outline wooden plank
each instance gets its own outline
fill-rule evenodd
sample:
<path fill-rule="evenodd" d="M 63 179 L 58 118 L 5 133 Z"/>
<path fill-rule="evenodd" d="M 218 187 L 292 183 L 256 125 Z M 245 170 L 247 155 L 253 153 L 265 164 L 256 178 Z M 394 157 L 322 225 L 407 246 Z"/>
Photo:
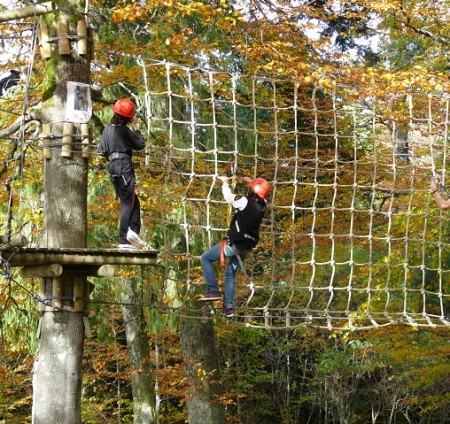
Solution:
<path fill-rule="evenodd" d="M 16 253 L 13 257 L 9 259 L 9 264 L 12 266 L 21 266 L 54 263 L 59 263 L 63 265 L 79 265 L 83 266 L 90 265 L 97 265 L 99 266 L 107 264 L 112 265 L 156 265 L 157 261 L 156 257 L 152 258 L 141 257 L 120 257 L 112 256 L 90 255 L 51 254 L 39 253 L 35 254 L 31 253 Z"/>
<path fill-rule="evenodd" d="M 73 153 L 73 138 L 72 134 L 74 133 L 74 124 L 69 122 L 64 122 L 63 125 L 63 130 L 62 145 L 61 156 L 67 158 L 71 158 Z"/>
<path fill-rule="evenodd" d="M 42 158 L 45 159 L 50 159 L 51 157 L 51 150 L 50 148 L 46 148 L 45 145 L 50 144 L 50 139 L 48 138 L 43 138 L 42 141 L 43 148 L 42 149 Z M 51 124 L 44 124 L 43 123 L 41 132 L 44 136 L 45 135 L 51 134 Z"/>
<path fill-rule="evenodd" d="M 85 158 L 89 158 L 91 155 L 91 150 L 90 141 L 92 137 L 91 134 L 91 130 L 88 124 L 82 124 L 80 125 L 81 129 L 81 136 L 82 134 L 81 142 L 83 147 L 82 148 L 82 157 Z"/>
<path fill-rule="evenodd" d="M 40 41 L 40 49 L 41 55 L 43 59 L 48 59 L 51 57 L 52 51 L 52 46 L 48 41 L 49 37 L 48 32 L 48 26 L 45 24 L 41 24 L 40 27 L 39 35 Z"/>
<path fill-rule="evenodd" d="M 58 24 L 57 31 L 58 37 L 60 37 L 58 41 L 58 50 L 60 55 L 70 55 L 71 51 L 70 50 L 70 42 L 68 37 L 69 33 L 68 24 L 66 21 L 60 21 Z"/>
<path fill-rule="evenodd" d="M 109 249 L 61 249 L 29 248 L 18 248 L 8 261 L 11 266 L 27 266 L 57 263 L 66 266 L 66 265 L 85 266 L 120 265 L 134 265 L 149 266 L 157 264 L 157 251 L 124 251 Z"/>
<path fill-rule="evenodd" d="M 81 20 L 77 22 L 77 34 L 80 38 L 79 37 L 77 45 L 78 53 L 79 55 L 83 56 L 87 55 L 88 51 L 87 34 L 87 26 L 85 20 Z"/>

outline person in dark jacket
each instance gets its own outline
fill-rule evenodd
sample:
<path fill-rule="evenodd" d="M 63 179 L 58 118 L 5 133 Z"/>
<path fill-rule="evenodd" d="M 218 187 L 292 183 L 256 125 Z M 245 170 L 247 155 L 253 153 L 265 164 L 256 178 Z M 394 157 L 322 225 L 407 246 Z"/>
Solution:
<path fill-rule="evenodd" d="M 234 315 L 234 297 L 236 272 L 240 266 L 240 260 L 244 260 L 248 252 L 256 246 L 259 240 L 259 229 L 266 210 L 267 198 L 270 194 L 271 186 L 269 182 L 262 178 L 251 179 L 243 176 L 242 180 L 250 187 L 247 196 L 239 196 L 231 192 L 228 177 L 218 177 L 223 182 L 222 193 L 226 202 L 232 205 L 236 210 L 231 222 L 225 241 L 219 242 L 200 257 L 203 274 L 206 281 L 207 289 L 206 294 L 197 301 L 204 302 L 222 300 L 215 275 L 213 263 L 225 256 L 229 258 L 225 273 L 225 289 L 223 305 L 223 313 L 228 319 Z"/>
<path fill-rule="evenodd" d="M 140 203 L 135 189 L 136 177 L 132 162 L 132 150 L 142 150 L 145 146 L 145 142 L 135 120 L 135 105 L 128 99 L 124 98 L 116 101 L 113 107 L 114 115 L 111 120 L 111 124 L 104 129 L 98 151 L 102 155 L 109 157 L 110 162 L 106 167 L 116 194 L 120 201 L 121 209 L 119 231 L 119 249 L 143 249 L 146 245 L 139 235 L 141 226 Z M 132 129 L 128 127 L 129 123 Z"/>

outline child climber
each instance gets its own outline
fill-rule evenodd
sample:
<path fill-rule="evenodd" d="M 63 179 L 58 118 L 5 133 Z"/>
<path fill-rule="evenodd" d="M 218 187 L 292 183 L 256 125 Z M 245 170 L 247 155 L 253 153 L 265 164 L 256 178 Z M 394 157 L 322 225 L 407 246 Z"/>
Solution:
<path fill-rule="evenodd" d="M 218 178 L 222 183 L 222 191 L 225 201 L 233 206 L 236 210 L 230 225 L 225 242 L 218 243 L 200 257 L 203 274 L 206 281 L 207 289 L 206 294 L 197 301 L 204 302 L 214 301 L 222 299 L 218 286 L 213 265 L 214 262 L 227 256 L 229 260 L 225 272 L 225 290 L 223 302 L 223 313 L 228 319 L 234 315 L 234 297 L 236 272 L 240 265 L 239 256 L 242 261 L 251 249 L 256 246 L 259 240 L 259 229 L 266 209 L 267 201 L 271 188 L 270 182 L 262 178 L 251 179 L 245 176 L 241 179 L 248 184 L 249 190 L 247 196 L 239 196 L 231 192 L 228 178 L 223 176 Z"/>
<path fill-rule="evenodd" d="M 121 208 L 119 230 L 119 249 L 142 249 L 147 245 L 139 236 L 141 224 L 140 219 L 140 202 L 135 190 L 135 173 L 131 159 L 133 150 L 142 150 L 145 146 L 145 142 L 137 126 L 135 118 L 135 106 L 129 99 L 123 98 L 116 101 L 112 108 L 114 113 L 110 124 L 104 129 L 98 151 L 102 155 L 108 156 L 110 161 L 107 167 L 107 171 L 116 194 L 120 201 Z M 133 129 L 128 128 L 129 123 Z"/>

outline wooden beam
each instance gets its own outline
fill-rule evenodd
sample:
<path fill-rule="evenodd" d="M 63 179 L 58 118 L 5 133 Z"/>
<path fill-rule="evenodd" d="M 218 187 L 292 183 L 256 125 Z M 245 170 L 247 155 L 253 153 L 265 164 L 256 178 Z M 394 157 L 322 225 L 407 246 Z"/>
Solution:
<path fill-rule="evenodd" d="M 6 236 L 0 236 L 0 251 L 5 250 L 13 250 L 13 249 L 26 246 L 29 242 L 27 238 L 23 236 L 18 235 L 20 236 L 15 236 L 11 238 L 9 238 Z"/>
<path fill-rule="evenodd" d="M 26 266 L 22 268 L 20 272 L 21 276 L 25 278 L 42 277 L 56 277 L 61 275 L 63 271 L 63 267 L 59 264 L 53 263 L 55 264 L 44 265 Z"/>
<path fill-rule="evenodd" d="M 100 266 L 97 270 L 97 274 L 96 275 L 100 277 L 110 277 L 114 276 L 115 270 L 114 266 L 112 265 L 111 265 L 108 264 Z"/>
<path fill-rule="evenodd" d="M 62 275 L 63 271 L 78 275 L 82 275 L 100 277 L 113 277 L 115 273 L 115 269 L 113 265 L 107 264 L 99 266 L 84 266 L 75 268 L 68 266 L 63 267 L 61 264 L 52 263 L 54 264 L 33 265 L 25 266 L 20 270 L 20 275 L 24 278 L 34 278 L 38 277 L 42 278 L 49 277 L 54 277 Z"/>
<path fill-rule="evenodd" d="M 77 275 L 93 276 L 98 277 L 110 277 L 114 276 L 115 270 L 114 266 L 109 264 L 101 265 L 82 265 L 84 266 L 72 265 L 64 265 L 64 272 L 66 272 Z"/>
<path fill-rule="evenodd" d="M 25 18 L 42 15 L 56 11 L 57 9 L 53 1 L 43 3 L 25 7 L 20 9 L 16 9 L 4 11 L 0 12 L 0 22 L 6 22 L 12 20 L 17 20 L 23 18 Z"/>

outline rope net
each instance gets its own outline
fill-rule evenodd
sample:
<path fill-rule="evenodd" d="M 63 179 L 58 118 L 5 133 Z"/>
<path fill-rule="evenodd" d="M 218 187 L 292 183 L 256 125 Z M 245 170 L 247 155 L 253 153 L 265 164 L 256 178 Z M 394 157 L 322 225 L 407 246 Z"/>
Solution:
<path fill-rule="evenodd" d="M 273 189 L 261 231 L 261 241 L 245 262 L 248 279 L 238 272 L 236 291 L 237 321 L 249 326 L 272 328 L 290 328 L 306 324 L 326 328 L 370 328 L 398 323 L 430 327 L 449 325 L 449 269 L 448 218 L 437 207 L 429 188 L 430 177 L 439 175 L 444 190 L 449 124 L 449 97 L 442 93 L 411 92 L 407 94 L 391 92 L 361 96 L 357 88 L 337 84 L 328 88 L 293 81 L 186 67 L 166 62 L 141 63 L 147 92 L 139 107 L 149 129 L 149 147 L 145 160 L 149 174 L 139 170 L 141 196 L 152 206 L 144 209 L 145 238 L 160 251 L 161 267 L 149 270 L 159 304 L 179 313 L 193 310 L 205 317 L 218 312 L 216 304 L 202 307 L 194 300 L 205 290 L 199 258 L 204 251 L 224 237 L 233 212 L 223 200 L 216 176 L 223 175 L 233 176 L 233 191 L 245 195 L 246 189 L 236 176 L 263 177 L 272 183 Z M 218 281 L 223 280 L 224 269 L 217 268 Z"/>

